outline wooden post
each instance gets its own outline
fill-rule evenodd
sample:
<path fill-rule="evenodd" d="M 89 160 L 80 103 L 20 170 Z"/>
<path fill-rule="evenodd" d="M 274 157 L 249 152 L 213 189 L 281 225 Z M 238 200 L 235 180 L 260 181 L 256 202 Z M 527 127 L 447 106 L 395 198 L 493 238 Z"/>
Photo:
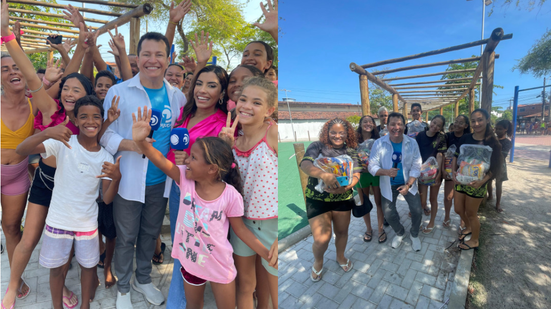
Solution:
<path fill-rule="evenodd" d="M 481 59 L 483 66 L 482 94 L 481 107 L 486 110 L 490 113 L 491 112 L 492 104 L 493 88 L 494 72 L 495 52 L 492 51 L 491 53 L 484 53 L 482 59 Z"/>
<path fill-rule="evenodd" d="M 474 107 L 475 93 L 474 88 L 472 89 L 470 89 L 469 98 L 469 117 L 472 112 L 473 112 L 475 108 Z"/>
<path fill-rule="evenodd" d="M 370 109 L 369 94 L 368 79 L 366 75 L 359 75 L 360 85 L 361 98 L 362 112 L 362 116 L 369 115 L 370 115 Z"/>
<path fill-rule="evenodd" d="M 404 116 L 405 120 L 405 124 L 409 123 L 408 122 L 408 116 L 407 107 L 407 103 L 404 102 L 403 105 L 403 110 L 402 112 Z"/>
<path fill-rule="evenodd" d="M 310 142 L 311 140 L 309 130 L 307 131 L 308 133 L 308 138 Z"/>
<path fill-rule="evenodd" d="M 443 115 L 443 106 L 441 106 L 440 109 L 440 115 Z"/>
<path fill-rule="evenodd" d="M 294 131 L 294 136 L 295 142 L 297 142 L 297 138 L 296 131 Z"/>
<path fill-rule="evenodd" d="M 425 116 L 425 122 L 429 123 L 428 122 L 429 116 L 429 111 L 426 111 Z"/>
<path fill-rule="evenodd" d="M 455 105 L 455 117 L 459 116 L 459 102 L 456 102 Z M 455 119 L 452 119 L 453 122 Z"/>
<path fill-rule="evenodd" d="M 300 180 L 304 199 L 306 198 L 305 193 L 306 186 L 308 182 L 308 175 L 304 173 L 300 167 L 300 163 L 302 160 L 304 156 L 305 151 L 304 144 L 302 143 L 294 143 L 293 145 L 294 147 L 295 155 L 297 163 L 297 167 L 299 171 Z"/>
<path fill-rule="evenodd" d="M 53 58 L 53 50 L 49 50 L 47 53 L 47 58 L 48 62 L 52 60 Z"/>
<path fill-rule="evenodd" d="M 399 112 L 398 101 L 398 96 L 397 94 L 393 94 L 392 96 L 393 104 L 393 112 Z"/>
<path fill-rule="evenodd" d="M 129 54 L 137 54 L 137 50 L 138 44 L 140 37 L 140 22 L 139 18 L 131 18 L 130 23 L 130 41 Z"/>

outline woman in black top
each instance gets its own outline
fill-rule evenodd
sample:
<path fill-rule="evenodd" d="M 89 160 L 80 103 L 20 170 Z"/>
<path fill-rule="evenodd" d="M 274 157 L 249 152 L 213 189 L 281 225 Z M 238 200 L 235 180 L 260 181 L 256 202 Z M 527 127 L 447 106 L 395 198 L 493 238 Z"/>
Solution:
<path fill-rule="evenodd" d="M 346 120 L 336 118 L 325 123 L 320 132 L 319 141 L 310 144 L 300 164 L 301 169 L 309 176 L 307 187 L 305 191 L 307 213 L 314 240 L 312 248 L 315 259 L 311 274 L 311 280 L 316 282 L 320 280 L 323 269 L 323 256 L 331 239 L 333 226 L 335 235 L 336 259 L 341 268 L 346 272 L 350 271 L 353 266 L 350 260 L 346 258 L 344 254 L 348 238 L 348 231 L 351 215 L 351 210 L 355 205 L 352 190 L 360 178 L 361 169 L 356 151 L 357 145 L 356 136 L 352 125 Z M 325 172 L 312 164 L 320 155 L 324 157 L 336 157 L 340 155 L 347 155 L 352 158 L 354 166 L 351 185 L 341 187 L 334 174 Z M 318 183 L 318 179 L 322 179 L 327 186 L 326 192 L 321 193 L 314 189 Z"/>
<path fill-rule="evenodd" d="M 503 210 L 500 205 L 501 198 L 502 194 L 502 187 L 503 181 L 508 180 L 507 173 L 506 159 L 513 145 L 510 139 L 513 135 L 513 127 L 512 123 L 508 120 L 505 119 L 498 122 L 495 126 L 495 132 L 498 139 L 502 147 L 502 153 L 503 157 L 502 170 L 500 176 L 496 178 L 496 212 L 502 212 Z M 491 200 L 493 196 L 492 185 L 491 180 L 488 185 L 488 200 Z"/>
<path fill-rule="evenodd" d="M 477 212 L 483 197 L 485 197 L 487 192 L 486 187 L 488 182 L 492 179 L 499 176 L 501 171 L 502 161 L 501 145 L 497 139 L 491 126 L 491 120 L 490 115 L 485 109 L 476 109 L 471 115 L 471 123 L 474 133 L 463 135 L 457 143 L 458 151 L 452 162 L 453 178 L 455 185 L 454 203 L 455 209 L 465 223 L 465 228 L 462 232 L 459 239 L 463 241 L 466 236 L 472 234 L 471 239 L 460 243 L 458 247 L 463 250 L 476 249 L 479 245 L 480 223 L 477 214 Z M 458 182 L 456 178 L 458 163 L 457 159 L 461 150 L 461 145 L 486 145 L 491 147 L 492 151 L 489 170 L 482 180 L 476 180 L 467 185 L 463 185 Z"/>
<path fill-rule="evenodd" d="M 453 125 L 455 131 L 449 132 L 446 135 L 447 145 L 449 149 L 452 145 L 456 146 L 457 152 L 459 151 L 457 143 L 461 137 L 465 134 L 471 133 L 470 122 L 468 117 L 464 115 L 458 115 Z M 451 176 L 444 167 L 443 172 L 443 179 L 445 180 L 444 199 L 445 212 L 445 216 L 443 224 L 444 227 L 449 227 L 451 222 L 450 215 L 454 193 L 454 184 L 452 180 Z M 447 162 L 447 158 L 444 158 L 445 164 L 449 164 L 451 167 L 451 160 L 454 158 L 449 158 L 449 163 Z M 464 222 L 461 222 L 460 229 L 464 229 Z"/>
<path fill-rule="evenodd" d="M 441 115 L 435 115 L 430 122 L 429 130 L 420 132 L 416 137 L 423 163 L 424 163 L 431 157 L 436 158 L 438 163 L 438 171 L 434 185 L 430 185 L 430 201 L 431 207 L 429 212 L 427 208 L 427 197 L 429 193 L 429 186 L 418 182 L 418 184 L 421 200 L 421 204 L 425 212 L 425 216 L 430 214 L 431 217 L 428 225 L 423 228 L 423 233 L 428 234 L 432 233 L 435 224 L 435 220 L 438 208 L 438 194 L 442 179 L 443 155 L 447 149 L 446 139 L 443 131 L 445 124 L 445 118 Z"/>

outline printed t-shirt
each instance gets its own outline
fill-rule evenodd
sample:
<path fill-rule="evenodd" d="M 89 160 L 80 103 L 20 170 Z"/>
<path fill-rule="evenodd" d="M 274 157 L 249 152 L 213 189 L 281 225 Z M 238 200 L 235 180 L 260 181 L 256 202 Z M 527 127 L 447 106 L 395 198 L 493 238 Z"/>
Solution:
<path fill-rule="evenodd" d="M 398 160 L 397 166 L 393 159 L 393 169 L 394 167 L 398 169 L 396 177 L 390 178 L 391 180 L 391 185 L 401 185 L 405 184 L 403 173 L 404 173 L 403 170 L 401 156 L 398 156 L 399 162 Z M 391 141 L 394 153 L 398 153 L 402 154 L 402 143 L 395 143 Z"/>
<path fill-rule="evenodd" d="M 161 123 L 158 129 L 153 134 L 154 143 L 152 144 L 154 148 L 158 150 L 166 157 L 170 147 L 169 141 L 170 137 L 172 113 L 165 84 L 159 89 L 151 89 L 144 87 L 145 91 L 146 91 L 151 103 L 151 107 L 160 110 L 162 115 L 161 120 L 160 118 Z M 166 181 L 166 175 L 149 160 L 146 177 L 146 186 L 156 185 Z"/>
<path fill-rule="evenodd" d="M 55 184 L 47 217 L 46 224 L 52 227 L 69 231 L 87 232 L 97 229 L 98 206 L 96 202 L 99 192 L 99 187 L 101 180 L 95 177 L 101 175 L 102 165 L 106 162 L 114 163 L 113 156 L 102 147 L 98 152 L 91 152 L 85 149 L 78 141 L 77 135 L 72 135 L 68 143 L 73 148 L 69 149 L 61 142 L 53 139 L 49 139 L 43 142 L 46 152 L 41 155 L 45 158 L 55 155 L 57 163 L 57 167 L 54 179 Z"/>
<path fill-rule="evenodd" d="M 336 157 L 342 155 L 349 155 L 353 162 L 353 173 L 361 173 L 362 169 L 359 163 L 359 159 L 356 150 L 351 148 L 331 148 L 319 141 L 317 141 L 310 144 L 305 153 L 303 160 L 314 162 L 319 157 Z M 318 183 L 318 178 L 309 177 L 307 186 L 305 192 L 306 197 L 315 200 L 328 202 L 345 201 L 353 198 L 353 190 L 350 190 L 342 194 L 333 194 L 326 192 L 321 193 L 314 188 Z"/>
<path fill-rule="evenodd" d="M 179 210 L 175 230 L 172 257 L 179 260 L 186 271 L 197 277 L 205 280 L 223 284 L 228 284 L 234 280 L 237 273 L 232 256 L 233 249 L 228 239 L 229 223 L 229 217 L 243 217 L 244 209 L 242 197 L 234 187 L 227 184 L 222 194 L 214 200 L 208 201 L 203 200 L 195 191 L 195 182 L 185 177 L 186 165 L 180 165 L 180 182 L 179 187 L 181 191 Z"/>
<path fill-rule="evenodd" d="M 427 161 L 430 156 L 436 158 L 437 153 L 445 153 L 447 149 L 446 138 L 444 133 L 440 132 L 431 137 L 427 136 L 427 131 L 420 132 L 415 138 L 418 144 L 423 163 Z"/>

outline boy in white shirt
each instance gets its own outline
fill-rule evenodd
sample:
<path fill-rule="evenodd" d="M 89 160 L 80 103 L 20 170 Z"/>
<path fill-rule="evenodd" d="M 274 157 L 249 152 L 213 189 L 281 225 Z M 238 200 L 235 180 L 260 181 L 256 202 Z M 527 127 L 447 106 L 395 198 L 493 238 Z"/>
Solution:
<path fill-rule="evenodd" d="M 18 146 L 16 152 L 21 155 L 40 153 L 46 158 L 52 155 L 56 157 L 57 168 L 54 179 L 55 185 L 49 210 L 46 220 L 45 232 L 39 262 L 43 267 L 50 268 L 50 279 L 53 308 L 63 308 L 62 291 L 65 279 L 61 267 L 67 262 L 74 244 L 76 258 L 81 267 L 82 300 L 93 300 L 97 283 L 95 272 L 99 257 L 98 222 L 97 224 L 98 208 L 96 200 L 99 193 L 100 177 L 102 182 L 104 200 L 109 204 L 117 193 L 121 175 L 119 169 L 120 156 L 114 165 L 113 158 L 98 142 L 98 134 L 102 127 L 104 110 L 100 101 L 96 96 L 89 95 L 77 100 L 74 110 L 76 118 L 75 124 L 79 129 L 79 134 L 68 136 L 63 129 L 69 120 L 55 127 L 49 128 L 28 138 Z M 81 301 L 81 308 L 89 308 L 90 301 Z"/>

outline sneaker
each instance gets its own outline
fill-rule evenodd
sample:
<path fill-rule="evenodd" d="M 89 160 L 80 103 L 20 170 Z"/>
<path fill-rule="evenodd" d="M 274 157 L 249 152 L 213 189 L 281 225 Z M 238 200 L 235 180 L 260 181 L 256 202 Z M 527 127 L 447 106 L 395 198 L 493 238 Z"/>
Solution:
<path fill-rule="evenodd" d="M 404 236 L 400 236 L 396 235 L 393 239 L 392 244 L 392 248 L 394 248 L 395 249 L 399 247 L 401 243 Z"/>
<path fill-rule="evenodd" d="M 132 282 L 132 286 L 134 290 L 143 294 L 148 301 L 154 305 L 159 306 L 163 304 L 165 300 L 163 295 L 161 291 L 151 283 L 145 284 L 140 284 L 135 278 Z"/>
<path fill-rule="evenodd" d="M 410 235 L 410 238 L 412 242 L 412 247 L 414 251 L 420 251 L 422 246 L 421 247 L 421 242 L 419 238 L 418 237 L 414 237 Z"/>
<path fill-rule="evenodd" d="M 117 309 L 133 309 L 133 307 L 131 301 L 130 292 L 120 294 L 122 293 L 118 291 L 117 293 L 116 306 Z"/>

